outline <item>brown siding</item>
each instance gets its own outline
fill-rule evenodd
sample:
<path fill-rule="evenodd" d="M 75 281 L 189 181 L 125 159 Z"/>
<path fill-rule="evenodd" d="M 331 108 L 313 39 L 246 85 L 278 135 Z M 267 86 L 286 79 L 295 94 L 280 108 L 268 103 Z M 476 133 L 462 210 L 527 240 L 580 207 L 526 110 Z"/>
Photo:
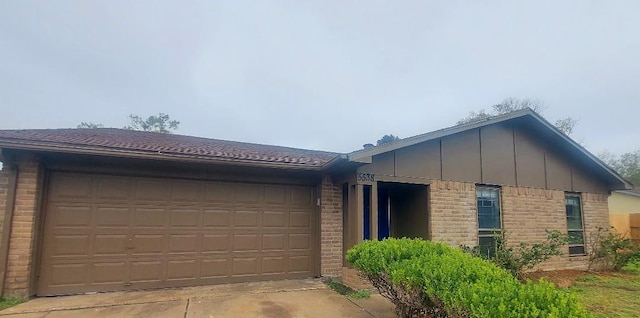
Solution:
<path fill-rule="evenodd" d="M 555 190 L 559 190 L 572 191 L 571 166 L 561 157 L 551 151 L 547 151 L 545 154 L 546 170 L 547 189 Z"/>
<path fill-rule="evenodd" d="M 540 144 L 526 134 L 517 129 L 516 128 L 515 135 L 516 170 L 517 174 L 517 185 L 538 188 L 546 188 L 544 148 Z"/>
<path fill-rule="evenodd" d="M 513 131 L 510 126 L 503 126 L 496 125 L 481 128 L 481 144 L 482 166 L 482 182 L 489 184 L 516 185 L 516 177 L 514 151 Z"/>
<path fill-rule="evenodd" d="M 401 176 L 416 177 L 434 179 L 441 179 L 440 143 L 439 140 L 435 140 L 396 150 L 396 175 Z"/>
<path fill-rule="evenodd" d="M 368 173 L 372 173 L 384 175 L 394 176 L 395 162 L 395 153 L 392 151 L 386 153 L 380 154 L 372 158 L 372 163 L 364 166 L 358 169 L 359 172 Z"/>
<path fill-rule="evenodd" d="M 446 137 L 442 139 L 442 179 L 449 180 L 472 182 L 482 182 L 481 177 L 480 146 L 479 131 L 477 129 Z"/>

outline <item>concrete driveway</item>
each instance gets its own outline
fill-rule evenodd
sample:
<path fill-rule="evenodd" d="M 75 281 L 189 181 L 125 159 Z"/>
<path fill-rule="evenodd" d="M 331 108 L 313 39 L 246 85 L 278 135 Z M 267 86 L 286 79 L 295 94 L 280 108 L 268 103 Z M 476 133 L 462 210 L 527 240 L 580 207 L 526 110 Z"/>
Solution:
<path fill-rule="evenodd" d="M 280 318 L 297 317 L 395 317 L 392 304 L 377 294 L 367 299 L 356 300 L 340 295 L 329 289 L 318 279 L 235 284 L 159 290 L 103 293 L 71 296 L 37 298 L 0 312 L 0 318 L 113 317 L 177 317 L 184 318 L 213 317 L 276 317 Z"/>

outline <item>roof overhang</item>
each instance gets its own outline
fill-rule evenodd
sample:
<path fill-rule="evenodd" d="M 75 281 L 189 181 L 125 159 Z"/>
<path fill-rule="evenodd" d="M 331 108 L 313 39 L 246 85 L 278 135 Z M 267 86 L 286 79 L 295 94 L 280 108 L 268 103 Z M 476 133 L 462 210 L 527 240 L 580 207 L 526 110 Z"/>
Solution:
<path fill-rule="evenodd" d="M 25 141 L 25 140 L 16 141 L 0 140 L 0 149 L 7 149 L 38 152 L 74 154 L 139 159 L 193 163 L 223 165 L 235 165 L 265 168 L 269 168 L 314 171 L 319 172 L 325 170 L 328 166 L 332 166 L 338 163 L 341 159 L 340 154 L 321 166 L 312 166 L 303 164 L 271 162 L 263 162 L 252 160 L 247 160 L 232 158 L 216 158 L 200 156 L 184 155 L 174 153 L 154 152 L 135 150 L 97 147 L 77 145 L 72 145 L 52 144 L 44 142 Z"/>

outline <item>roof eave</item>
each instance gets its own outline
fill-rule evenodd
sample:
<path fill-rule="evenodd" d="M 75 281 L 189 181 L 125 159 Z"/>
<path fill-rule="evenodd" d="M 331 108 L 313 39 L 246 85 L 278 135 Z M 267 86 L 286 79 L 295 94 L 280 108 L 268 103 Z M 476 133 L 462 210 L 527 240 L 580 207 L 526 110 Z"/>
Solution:
<path fill-rule="evenodd" d="M 92 155 L 112 157 L 121 157 L 135 159 L 170 161 L 209 164 L 218 164 L 237 165 L 266 168 L 290 169 L 295 170 L 322 171 L 327 163 L 320 165 L 310 165 L 287 163 L 267 162 L 230 158 L 217 158 L 182 155 L 173 153 L 151 152 L 128 150 L 109 148 L 101 148 L 76 145 L 54 145 L 43 143 L 28 143 L 24 141 L 16 142 L 0 140 L 0 149 L 4 148 L 9 149 L 45 152 Z"/>

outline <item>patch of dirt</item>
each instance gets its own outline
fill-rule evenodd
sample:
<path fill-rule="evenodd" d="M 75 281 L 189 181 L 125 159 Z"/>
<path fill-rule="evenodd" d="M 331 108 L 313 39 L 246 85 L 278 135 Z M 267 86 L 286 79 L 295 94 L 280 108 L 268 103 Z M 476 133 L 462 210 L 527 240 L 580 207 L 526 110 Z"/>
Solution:
<path fill-rule="evenodd" d="M 555 271 L 538 271 L 532 272 L 525 274 L 525 277 L 533 281 L 537 281 L 542 278 L 554 283 L 557 286 L 563 288 L 567 288 L 571 286 L 576 279 L 582 276 L 589 275 L 593 275 L 594 273 L 588 271 L 582 270 L 559 270 Z M 604 273 L 599 273 L 600 276 Z"/>

